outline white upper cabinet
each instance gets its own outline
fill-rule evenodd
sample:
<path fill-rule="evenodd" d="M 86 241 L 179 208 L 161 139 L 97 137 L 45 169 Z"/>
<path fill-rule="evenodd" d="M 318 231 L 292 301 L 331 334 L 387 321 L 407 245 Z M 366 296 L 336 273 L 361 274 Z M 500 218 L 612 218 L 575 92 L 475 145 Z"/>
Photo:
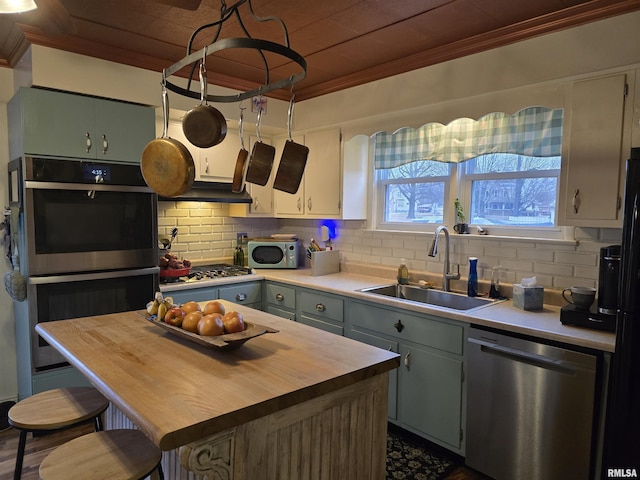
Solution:
<path fill-rule="evenodd" d="M 631 111 L 628 88 L 633 85 L 633 73 L 624 73 L 576 82 L 572 85 L 564 137 L 560 200 L 559 205 L 559 225 L 620 228 L 622 219 L 621 199 L 624 187 L 625 162 L 630 153 L 631 141 Z"/>

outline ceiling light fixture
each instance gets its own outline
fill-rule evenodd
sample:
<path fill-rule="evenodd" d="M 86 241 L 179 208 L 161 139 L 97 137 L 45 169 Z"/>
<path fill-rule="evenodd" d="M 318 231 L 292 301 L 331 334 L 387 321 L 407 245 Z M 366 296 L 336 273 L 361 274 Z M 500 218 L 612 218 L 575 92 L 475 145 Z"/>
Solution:
<path fill-rule="evenodd" d="M 201 93 L 199 87 L 196 92 L 191 90 L 191 83 L 197 64 L 207 56 L 223 50 L 240 49 L 247 49 L 256 50 L 260 56 L 265 70 L 265 83 L 257 88 L 234 95 L 207 95 L 207 100 L 213 102 L 234 102 L 261 95 L 283 88 L 291 87 L 305 78 L 307 66 L 304 58 L 289 47 L 288 33 L 285 25 L 280 18 L 272 16 L 266 17 L 258 17 L 254 12 L 251 0 L 240 0 L 228 8 L 225 1 L 221 0 L 221 15 L 220 20 L 199 27 L 192 34 L 187 46 L 187 55 L 181 60 L 163 71 L 163 83 L 167 89 L 185 96 L 200 99 Z M 280 24 L 285 42 L 282 44 L 263 39 L 258 39 L 251 37 L 241 17 L 239 7 L 246 3 L 253 21 L 261 22 L 274 21 Z M 270 53 L 285 57 L 297 64 L 302 70 L 294 75 L 275 80 L 271 78 L 271 69 L 265 53 Z M 246 37 L 218 39 L 224 22 L 229 21 L 232 17 L 236 18 Z M 197 35 L 206 29 L 216 27 L 216 31 L 212 43 L 197 51 L 192 53 L 192 46 Z M 190 65 L 191 69 L 187 86 L 183 88 L 168 81 L 167 78 Z"/>
<path fill-rule="evenodd" d="M 19 13 L 28 11 L 36 9 L 37 7 L 36 3 L 32 0 L 0 0 L 0 14 L 6 14 Z"/>

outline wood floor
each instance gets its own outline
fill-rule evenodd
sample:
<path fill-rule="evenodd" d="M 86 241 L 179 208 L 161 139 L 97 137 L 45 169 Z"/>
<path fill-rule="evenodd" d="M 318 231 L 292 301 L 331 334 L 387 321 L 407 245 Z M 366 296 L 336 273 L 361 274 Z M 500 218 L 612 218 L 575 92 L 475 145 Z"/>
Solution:
<path fill-rule="evenodd" d="M 66 431 L 58 432 L 33 438 L 29 434 L 27 438 L 26 449 L 23 467 L 22 480 L 39 480 L 38 467 L 46 455 L 54 448 L 75 436 L 93 431 L 92 425 L 85 425 Z M 0 480 L 13 480 L 13 474 L 19 434 L 16 430 L 10 429 L 0 433 Z M 445 478 L 447 480 L 488 480 L 486 477 L 464 467 L 460 467 Z"/>

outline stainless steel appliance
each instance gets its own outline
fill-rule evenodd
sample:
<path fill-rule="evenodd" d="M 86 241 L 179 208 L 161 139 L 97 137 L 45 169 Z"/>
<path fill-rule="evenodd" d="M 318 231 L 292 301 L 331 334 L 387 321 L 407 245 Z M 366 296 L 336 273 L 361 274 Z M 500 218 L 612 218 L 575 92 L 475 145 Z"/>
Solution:
<path fill-rule="evenodd" d="M 298 240 L 294 239 L 285 240 L 271 239 L 254 239 L 248 241 L 248 266 L 251 268 L 261 268 L 282 269 L 297 268 L 299 263 L 299 256 L 300 254 Z"/>
<path fill-rule="evenodd" d="M 254 273 L 251 268 L 227 264 L 210 264 L 212 265 L 193 266 L 188 274 L 182 277 L 163 277 L 160 279 L 161 283 L 188 283 L 212 280 L 224 279 L 230 277 L 249 275 Z"/>
<path fill-rule="evenodd" d="M 158 289 L 157 196 L 144 182 L 139 166 L 101 162 L 41 157 L 22 157 L 9 163 L 9 193 L 12 206 L 20 208 L 18 239 L 21 272 L 27 280 L 27 302 L 15 302 L 19 394 L 21 398 L 41 390 L 69 384 L 74 381 L 63 372 L 71 370 L 59 353 L 40 338 L 33 329 L 37 323 L 139 309 L 143 309 Z"/>
<path fill-rule="evenodd" d="M 607 478 L 610 469 L 623 469 L 617 472 L 634 472 L 635 476 L 640 475 L 640 443 L 637 436 L 640 431 L 640 148 L 633 148 L 627 162 L 620 267 L 618 282 L 616 345 L 612 363 L 607 410 L 602 478 Z"/>
<path fill-rule="evenodd" d="M 597 356 L 504 335 L 471 327 L 468 342 L 468 370 L 466 464 L 497 480 L 558 480 L 591 478 L 592 467 L 590 458 L 593 440 L 594 398 L 596 387 Z"/>
<path fill-rule="evenodd" d="M 156 232 L 157 216 L 157 196 L 145 185 L 139 166 L 31 157 L 25 157 L 11 162 L 9 166 L 10 177 L 16 170 L 23 181 L 23 189 L 20 196 L 24 215 L 23 232 L 26 237 L 26 250 L 21 251 L 27 260 L 30 275 L 146 267 L 156 265 L 158 252 Z"/>

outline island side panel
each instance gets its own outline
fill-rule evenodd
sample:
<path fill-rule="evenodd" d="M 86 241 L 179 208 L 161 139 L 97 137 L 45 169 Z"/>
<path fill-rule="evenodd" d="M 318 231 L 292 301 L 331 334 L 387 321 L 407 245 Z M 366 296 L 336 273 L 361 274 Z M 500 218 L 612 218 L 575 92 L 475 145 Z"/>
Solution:
<path fill-rule="evenodd" d="M 240 426 L 236 430 L 234 480 L 252 480 L 259 478 L 274 480 L 333 480 L 337 478 L 352 478 L 376 480 L 385 480 L 388 371 L 332 393 L 324 395 Z"/>

